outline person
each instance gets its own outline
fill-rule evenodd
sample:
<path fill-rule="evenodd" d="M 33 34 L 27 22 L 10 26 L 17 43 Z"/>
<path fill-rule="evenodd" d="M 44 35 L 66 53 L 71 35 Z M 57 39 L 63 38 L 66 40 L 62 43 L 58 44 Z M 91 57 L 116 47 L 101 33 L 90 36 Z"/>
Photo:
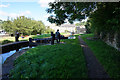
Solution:
<path fill-rule="evenodd" d="M 16 31 L 15 36 L 15 41 L 18 42 L 19 40 L 19 32 Z"/>
<path fill-rule="evenodd" d="M 57 43 L 60 43 L 60 35 L 59 28 L 55 34 L 56 39 Z"/>

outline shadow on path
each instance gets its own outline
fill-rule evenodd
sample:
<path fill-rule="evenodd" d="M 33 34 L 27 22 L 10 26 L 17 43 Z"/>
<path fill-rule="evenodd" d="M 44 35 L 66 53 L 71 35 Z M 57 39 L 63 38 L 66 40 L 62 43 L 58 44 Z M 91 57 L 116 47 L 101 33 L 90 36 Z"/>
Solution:
<path fill-rule="evenodd" d="M 96 57 L 95 57 L 93 53 L 87 45 L 79 35 L 78 38 L 80 42 L 80 46 L 82 47 L 86 61 L 88 70 L 88 77 L 91 78 L 109 78 L 109 76 L 106 72 L 103 67 L 99 62 Z"/>

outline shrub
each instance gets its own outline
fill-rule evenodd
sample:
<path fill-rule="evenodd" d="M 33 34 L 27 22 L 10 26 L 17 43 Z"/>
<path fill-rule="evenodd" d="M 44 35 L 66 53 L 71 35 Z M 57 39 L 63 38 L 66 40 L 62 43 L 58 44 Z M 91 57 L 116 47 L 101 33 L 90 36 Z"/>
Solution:
<path fill-rule="evenodd" d="M 5 44 L 13 42 L 13 41 L 8 40 L 4 40 L 3 42 L 2 40 L 2 45 Z"/>

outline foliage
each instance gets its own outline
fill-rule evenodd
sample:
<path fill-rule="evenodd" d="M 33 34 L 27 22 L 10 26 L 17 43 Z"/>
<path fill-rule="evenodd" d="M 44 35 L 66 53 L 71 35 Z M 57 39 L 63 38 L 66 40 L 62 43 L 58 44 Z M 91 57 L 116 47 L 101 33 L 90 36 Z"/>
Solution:
<path fill-rule="evenodd" d="M 88 19 L 85 25 L 86 31 L 87 34 L 91 33 L 90 21 L 89 19 Z"/>
<path fill-rule="evenodd" d="M 102 41 L 100 40 L 88 40 L 85 38 L 89 37 L 93 37 L 93 34 L 85 34 L 87 35 L 82 35 L 83 40 L 85 41 L 94 53 L 94 54 L 98 60 L 104 67 L 106 71 L 110 76 L 112 78 L 118 78 L 119 80 L 120 76 L 120 52 L 114 48 L 112 47 L 111 47 Z"/>
<path fill-rule="evenodd" d="M 120 12 L 120 5 L 117 3 L 98 3 L 97 6 L 97 10 L 93 13 L 92 13 L 90 17 L 91 23 L 91 27 L 96 34 L 99 34 L 100 32 L 107 33 L 112 33 L 114 35 L 115 32 L 119 32 L 120 30 L 119 24 L 120 26 L 120 20 L 119 22 L 120 15 L 118 15 Z"/>
<path fill-rule="evenodd" d="M 79 26 L 86 25 L 86 22 L 79 22 L 81 23 L 77 23 L 74 25 Z"/>
<path fill-rule="evenodd" d="M 44 33 L 45 30 L 45 26 L 42 21 L 35 21 L 34 19 L 33 24 L 34 24 L 32 28 L 33 30 L 31 34 L 33 35 L 37 34 L 41 34 Z"/>
<path fill-rule="evenodd" d="M 4 44 L 11 43 L 14 41 L 7 40 L 3 40 L 2 42 L 2 46 Z"/>
<path fill-rule="evenodd" d="M 50 34 L 52 32 L 56 32 L 54 30 L 49 27 L 51 26 L 47 26 L 45 32 L 45 33 Z"/>
<path fill-rule="evenodd" d="M 66 30 L 65 29 L 65 33 L 68 33 L 70 31 Z"/>
<path fill-rule="evenodd" d="M 95 7 L 95 3 L 89 2 L 86 3 L 82 2 L 84 3 L 76 2 L 52 2 L 54 3 L 49 3 L 49 7 L 51 7 L 47 9 L 47 12 L 51 14 L 52 13 L 56 14 L 54 15 L 50 15 L 52 16 L 48 17 L 48 21 L 52 23 L 57 23 L 55 24 L 60 25 L 64 23 L 65 23 L 65 22 L 67 18 L 70 23 L 74 23 L 72 22 L 76 20 L 80 21 L 85 18 L 85 14 L 87 16 L 89 16 L 90 13 L 89 12 L 93 11 Z"/>
<path fill-rule="evenodd" d="M 3 23 L 2 28 L 9 33 L 14 34 L 15 34 L 15 31 L 19 31 L 18 32 L 23 34 L 24 35 L 29 35 L 33 33 L 34 34 L 40 33 L 40 34 L 44 32 L 45 30 L 45 25 L 41 22 L 43 21 L 37 21 L 33 20 L 30 18 L 28 18 L 24 16 L 19 16 L 21 17 L 17 17 L 17 18 L 13 20 L 9 20 L 9 18 L 7 21 L 3 21 Z"/>
<path fill-rule="evenodd" d="M 0 30 L 2 29 L 1 25 L 2 27 L 2 22 L 3 22 L 0 18 Z"/>
<path fill-rule="evenodd" d="M 39 46 L 35 48 L 29 50 L 24 54 L 18 58 L 15 62 L 15 67 L 11 72 L 10 76 L 12 77 L 10 78 L 18 78 L 16 79 L 23 78 L 42 78 L 46 79 L 53 78 L 87 78 L 87 71 L 84 56 L 82 52 L 82 50 L 80 46 L 77 37 L 77 39 L 69 41 L 68 39 L 67 41 L 63 40 L 67 43 L 65 44 L 47 45 L 43 46 Z M 69 43 L 71 44 L 68 44 Z"/>
<path fill-rule="evenodd" d="M 101 36 L 100 35 L 101 32 L 106 33 L 112 32 L 114 34 L 115 32 L 119 32 L 120 30 L 120 7 L 119 3 L 100 2 L 88 3 L 71 2 L 65 2 L 67 3 L 61 2 L 54 2 L 49 4 L 50 8 L 46 11 L 51 14 L 52 13 L 56 14 L 54 15 L 50 15 L 52 16 L 48 17 L 48 21 L 52 23 L 56 23 L 58 25 L 65 23 L 65 21 L 67 18 L 69 22 L 72 23 L 77 20 L 80 21 L 82 18 L 83 20 L 85 15 L 87 15 L 88 16 L 90 21 L 89 24 L 86 25 L 86 28 L 89 34 L 90 31 L 88 30 L 92 29 L 92 33 L 93 31 L 97 36 Z"/>

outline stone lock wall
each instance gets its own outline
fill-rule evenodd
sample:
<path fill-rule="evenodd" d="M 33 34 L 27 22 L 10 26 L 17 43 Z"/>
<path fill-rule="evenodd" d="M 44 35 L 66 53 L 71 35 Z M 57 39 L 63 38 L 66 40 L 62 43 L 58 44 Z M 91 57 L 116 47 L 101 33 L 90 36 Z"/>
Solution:
<path fill-rule="evenodd" d="M 115 34 L 105 33 L 101 32 L 100 35 L 100 39 L 101 39 L 109 45 L 120 51 L 120 33 L 113 33 Z"/>

